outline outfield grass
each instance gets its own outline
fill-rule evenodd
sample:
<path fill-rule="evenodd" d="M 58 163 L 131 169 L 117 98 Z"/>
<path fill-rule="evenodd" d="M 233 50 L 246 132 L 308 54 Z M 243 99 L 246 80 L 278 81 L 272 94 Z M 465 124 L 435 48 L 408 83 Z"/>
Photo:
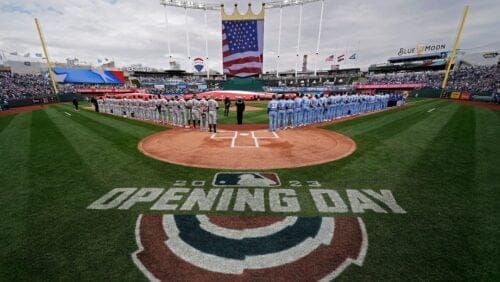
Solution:
<path fill-rule="evenodd" d="M 348 267 L 338 279 L 343 281 L 420 280 L 495 280 L 499 279 L 500 239 L 500 173 L 500 112 L 441 101 L 440 100 L 416 100 L 411 106 L 330 125 L 326 129 L 340 132 L 354 139 L 358 147 L 354 154 L 337 162 L 297 169 L 272 170 L 278 173 L 285 187 L 290 180 L 317 180 L 326 188 L 337 189 L 343 197 L 346 189 L 390 189 L 407 214 L 378 214 L 370 212 L 361 215 L 368 231 L 369 246 L 364 265 Z M 151 213 L 149 204 L 138 204 L 129 210 L 88 210 L 88 205 L 112 189 L 119 187 L 170 187 L 177 180 L 206 180 L 209 184 L 217 170 L 188 168 L 164 163 L 144 156 L 136 149 L 139 139 L 165 128 L 130 120 L 84 111 L 75 112 L 70 105 L 56 105 L 37 111 L 0 118 L 0 169 L 2 176 L 0 195 L 0 281 L 29 280 L 72 280 L 103 281 L 146 280 L 129 256 L 137 249 L 134 237 L 135 221 L 140 213 Z M 265 110 L 245 113 L 245 123 L 263 123 L 267 121 Z M 311 199 L 302 204 L 301 216 L 316 216 Z M 231 118 L 221 118 L 222 123 L 233 123 L 236 117 L 233 112 Z M 307 199 L 307 188 L 297 188 L 297 193 Z"/>

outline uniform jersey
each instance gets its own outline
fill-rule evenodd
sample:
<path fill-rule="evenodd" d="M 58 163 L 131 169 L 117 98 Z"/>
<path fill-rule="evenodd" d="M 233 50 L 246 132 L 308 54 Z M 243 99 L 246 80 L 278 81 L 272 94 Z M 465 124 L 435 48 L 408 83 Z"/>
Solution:
<path fill-rule="evenodd" d="M 269 102 L 267 107 L 269 111 L 277 111 L 278 109 L 278 101 L 273 99 Z"/>
<path fill-rule="evenodd" d="M 208 111 L 208 104 L 207 100 L 203 99 L 200 102 L 200 112 L 202 112 L 203 113 Z"/>
<path fill-rule="evenodd" d="M 208 106 L 208 110 L 211 111 L 216 111 L 218 107 L 218 102 L 213 99 L 211 99 L 207 101 Z"/>
<path fill-rule="evenodd" d="M 186 108 L 186 101 L 183 99 L 179 99 L 178 104 L 179 109 L 182 111 L 184 111 Z"/>
<path fill-rule="evenodd" d="M 192 110 L 195 111 L 199 111 L 200 103 L 200 101 L 196 99 L 190 101 L 192 101 Z"/>
<path fill-rule="evenodd" d="M 302 98 L 298 97 L 296 97 L 294 101 L 295 104 L 294 109 L 296 110 L 300 110 L 302 106 Z"/>
<path fill-rule="evenodd" d="M 278 110 L 281 111 L 285 111 L 286 109 L 286 101 L 282 99 L 278 101 Z"/>

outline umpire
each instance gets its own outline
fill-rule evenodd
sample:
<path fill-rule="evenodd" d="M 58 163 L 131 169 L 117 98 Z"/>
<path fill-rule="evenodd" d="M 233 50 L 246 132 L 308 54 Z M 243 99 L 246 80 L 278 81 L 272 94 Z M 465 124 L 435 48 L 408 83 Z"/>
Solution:
<path fill-rule="evenodd" d="M 243 117 L 243 113 L 245 110 L 245 104 L 241 97 L 237 97 L 237 99 L 235 103 L 237 112 L 237 124 L 242 124 Z"/>

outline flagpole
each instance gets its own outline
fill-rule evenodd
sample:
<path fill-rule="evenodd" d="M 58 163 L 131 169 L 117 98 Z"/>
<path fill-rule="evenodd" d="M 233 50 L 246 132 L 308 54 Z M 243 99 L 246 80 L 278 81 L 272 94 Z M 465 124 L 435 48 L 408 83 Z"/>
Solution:
<path fill-rule="evenodd" d="M 204 9 L 204 15 L 205 33 L 205 57 L 206 63 L 205 61 L 206 71 L 206 78 L 209 79 L 209 75 L 208 58 L 208 40 L 207 36 L 208 30 L 207 15 L 207 11 L 208 10 Z"/>
<path fill-rule="evenodd" d="M 48 53 L 43 36 L 41 29 L 41 27 L 37 18 L 35 18 L 35 22 L 37 30 L 41 43 L 44 54 L 46 58 L 49 75 L 51 79 L 53 88 L 56 96 L 58 96 L 59 93 L 52 69 L 52 66 L 49 58 Z"/>
<path fill-rule="evenodd" d="M 324 6 L 324 0 L 322 0 L 321 4 L 321 8 L 319 25 L 317 43 L 316 50 L 316 54 L 314 70 L 314 76 L 318 75 L 317 74 L 317 64 L 319 56 L 320 39 L 321 37 L 322 25 Z"/>
<path fill-rule="evenodd" d="M 295 76 L 296 84 L 298 81 L 298 63 L 299 59 L 300 43 L 301 32 L 302 16 L 303 7 L 302 3 L 300 3 L 299 12 L 299 18 L 298 33 L 297 44 L 296 57 L 295 72 Z"/>
<path fill-rule="evenodd" d="M 279 77 L 279 61 L 280 57 L 281 41 L 282 23 L 282 6 L 280 2 L 279 24 L 278 37 L 278 46 L 276 64 L 276 77 L 280 78 Z"/>

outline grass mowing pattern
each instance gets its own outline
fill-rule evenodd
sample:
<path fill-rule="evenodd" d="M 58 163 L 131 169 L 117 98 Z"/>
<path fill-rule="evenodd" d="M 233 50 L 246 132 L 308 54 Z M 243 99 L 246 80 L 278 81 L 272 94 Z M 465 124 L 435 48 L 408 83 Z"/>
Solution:
<path fill-rule="evenodd" d="M 436 100 L 419 100 L 409 107 L 371 115 L 325 127 L 352 137 L 357 142 L 358 150 L 346 159 L 326 164 L 297 169 L 277 170 L 285 187 L 290 180 L 317 180 L 326 188 L 336 189 L 345 198 L 345 189 L 390 189 L 407 214 L 402 215 L 365 213 L 361 215 L 367 227 L 369 240 L 368 254 L 363 267 L 349 267 L 338 280 L 495 280 L 499 275 L 498 264 L 500 240 L 499 183 L 499 168 L 500 113 Z M 84 111 L 74 112 L 69 105 L 47 107 L 39 111 L 0 118 L 0 167 L 2 172 L 2 187 L 0 191 L 0 210 L 2 225 L 0 232 L 0 280 L 145 280 L 129 257 L 136 248 L 133 234 L 137 215 L 149 211 L 150 204 L 138 204 L 128 211 L 109 210 L 99 211 L 85 209 L 89 204 L 113 188 L 120 187 L 170 187 L 176 179 L 211 181 L 216 170 L 188 168 L 164 163 L 143 156 L 137 149 L 137 142 L 145 136 L 164 129 L 150 124 Z M 268 122 L 264 111 L 245 112 L 245 122 Z M 301 216 L 312 216 L 316 213 L 310 200 L 301 202 Z M 297 189 L 302 199 L 309 199 L 306 187 Z M 230 117 L 223 120 L 231 124 L 235 119 L 235 113 Z"/>

